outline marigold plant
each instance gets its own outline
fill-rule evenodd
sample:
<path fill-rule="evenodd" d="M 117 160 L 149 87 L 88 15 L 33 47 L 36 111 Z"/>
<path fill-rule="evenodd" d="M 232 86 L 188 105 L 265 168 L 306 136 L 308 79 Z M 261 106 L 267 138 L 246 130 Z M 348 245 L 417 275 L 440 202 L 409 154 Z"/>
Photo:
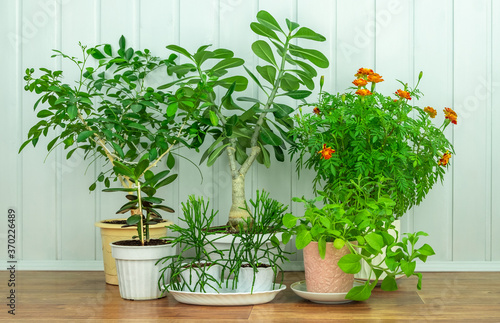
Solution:
<path fill-rule="evenodd" d="M 430 107 L 422 108 L 408 104 L 411 98 L 418 100 L 421 93 L 417 88 L 422 76 L 420 73 L 416 88 L 411 89 L 407 84 L 401 83 L 403 87 L 394 92 L 396 96 L 386 96 L 375 91 L 375 85 L 383 80 L 382 76 L 367 68 L 360 68 L 355 75 L 353 92 L 334 94 L 320 92 L 319 103 L 314 104 L 321 113 L 300 113 L 296 115 L 297 126 L 292 131 L 295 144 L 291 150 L 292 155 L 298 156 L 297 165 L 298 173 L 303 167 L 315 170 L 314 190 L 327 191 L 340 199 L 342 195 L 341 190 L 360 177 L 373 181 L 380 177 L 388 179 L 385 188 L 387 194 L 396 202 L 395 211 L 396 218 L 401 216 L 411 207 L 420 203 L 438 179 L 442 180 L 453 152 L 453 147 L 444 134 L 444 130 L 450 123 L 457 124 L 457 114 L 450 108 L 444 109 L 445 117 L 440 127 L 435 126 L 432 119 L 436 116 L 436 110 Z"/>

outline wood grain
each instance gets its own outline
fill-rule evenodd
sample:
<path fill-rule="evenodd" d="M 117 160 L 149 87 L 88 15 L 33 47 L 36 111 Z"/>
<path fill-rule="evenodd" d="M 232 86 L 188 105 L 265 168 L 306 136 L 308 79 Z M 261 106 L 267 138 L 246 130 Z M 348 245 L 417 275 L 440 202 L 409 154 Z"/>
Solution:
<path fill-rule="evenodd" d="M 297 296 L 289 288 L 279 294 L 272 303 L 251 306 L 217 307 L 188 305 L 179 303 L 169 295 L 163 299 L 151 301 L 128 301 L 120 298 L 118 287 L 105 284 L 103 272 L 68 272 L 18 271 L 16 279 L 16 322 L 158 322 L 168 320 L 168 322 L 238 322 L 242 321 L 263 322 L 288 322 L 292 319 L 302 322 L 341 321 L 355 322 L 378 321 L 401 321 L 496 322 L 500 322 L 500 273 L 424 273 L 423 290 L 417 291 L 415 278 L 404 278 L 399 281 L 399 290 L 394 292 L 386 292 L 376 289 L 368 301 L 339 305 L 324 305 L 312 303 Z M 284 281 L 287 286 L 294 282 L 304 279 L 304 272 L 286 272 Z M 0 316 L 0 322 L 14 322 L 13 317 L 7 314 L 7 310 L 4 304 Z M 3 271 L 0 275 L 1 281 L 7 282 L 7 272 Z M 7 288 L 2 286 L 2 299 L 7 296 Z"/>

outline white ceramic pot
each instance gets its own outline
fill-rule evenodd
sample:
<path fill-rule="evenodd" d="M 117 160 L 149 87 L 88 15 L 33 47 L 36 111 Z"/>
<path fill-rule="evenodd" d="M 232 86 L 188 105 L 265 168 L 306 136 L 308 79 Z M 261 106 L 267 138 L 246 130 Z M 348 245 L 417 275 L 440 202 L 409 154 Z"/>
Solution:
<path fill-rule="evenodd" d="M 229 251 L 233 243 L 237 244 L 241 243 L 239 238 L 234 239 L 234 235 L 218 234 L 214 234 L 209 236 L 213 246 L 208 243 L 205 246 L 206 251 L 209 253 L 212 260 L 229 259 Z M 270 241 L 266 243 L 266 247 L 271 249 L 274 247 Z M 222 257 L 218 254 L 213 251 L 218 250 L 224 252 Z M 275 234 L 279 241 L 281 241 L 282 233 Z M 264 251 L 259 251 L 258 254 L 259 257 L 264 255 Z M 266 234 L 266 239 L 270 238 L 271 234 Z M 267 260 L 263 260 L 262 263 L 268 263 Z"/>
<path fill-rule="evenodd" d="M 370 266 L 363 260 L 361 263 L 361 271 L 354 275 L 356 279 L 365 280 L 374 280 L 376 279 L 375 275 L 372 271 Z M 381 254 L 377 255 L 371 262 L 375 264 L 379 264 L 385 258 L 387 250 L 383 249 Z M 394 225 L 397 232 L 400 232 L 401 222 L 400 220 L 395 220 Z M 379 283 L 387 276 L 383 272 L 379 278 Z M 389 230 L 388 233 L 392 235 L 396 239 L 396 233 L 394 230 Z M 387 268 L 385 264 L 386 263 L 382 263 L 382 267 Z"/>
<path fill-rule="evenodd" d="M 181 279 L 185 284 L 183 287 L 183 291 L 196 292 L 215 293 L 219 293 L 217 283 L 221 284 L 220 283 L 221 279 L 221 268 L 219 265 L 215 265 L 207 264 L 203 261 L 204 262 L 200 262 L 200 267 L 194 266 L 196 267 L 189 266 L 189 264 L 184 264 L 189 267 L 183 269 L 181 273 Z M 205 281 L 204 287 L 204 291 L 201 290 L 200 279 Z M 216 282 L 208 279 L 207 276 L 212 276 Z"/>
<path fill-rule="evenodd" d="M 163 297 L 158 286 L 158 282 L 160 278 L 160 269 L 166 264 L 161 264 L 155 265 L 158 260 L 167 256 L 171 256 L 176 254 L 176 247 L 172 247 L 170 244 L 153 246 L 122 246 L 111 243 L 112 254 L 115 259 L 118 277 L 120 294 L 122 298 L 133 300 L 146 300 L 155 299 Z"/>
<path fill-rule="evenodd" d="M 254 272 L 254 268 L 249 267 L 240 268 L 238 277 L 237 292 L 242 293 L 250 293 L 270 291 L 273 290 L 273 286 L 275 275 L 272 267 L 262 268 L 257 268 L 257 272 Z M 255 282 L 254 279 L 254 273 L 255 275 Z M 252 288 L 252 283 L 253 285 L 253 291 Z"/>

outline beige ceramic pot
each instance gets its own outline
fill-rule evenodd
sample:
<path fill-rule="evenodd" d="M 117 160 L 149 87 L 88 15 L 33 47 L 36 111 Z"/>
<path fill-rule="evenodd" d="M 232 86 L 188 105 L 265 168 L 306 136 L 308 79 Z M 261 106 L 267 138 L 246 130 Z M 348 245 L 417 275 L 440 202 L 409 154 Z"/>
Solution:
<path fill-rule="evenodd" d="M 305 273 L 307 291 L 315 293 L 346 293 L 353 287 L 354 279 L 354 275 L 343 272 L 338 266 L 338 261 L 345 255 L 349 253 L 349 249 L 346 245 L 341 250 L 335 248 L 331 242 L 326 244 L 326 250 L 325 259 L 320 258 L 317 242 L 310 242 L 303 250 Z"/>
<path fill-rule="evenodd" d="M 136 227 L 132 227 L 122 228 L 122 224 L 118 224 L 106 223 L 106 221 L 95 222 L 95 226 L 101 228 L 101 234 L 105 279 L 106 283 L 113 285 L 118 285 L 118 278 L 117 276 L 115 259 L 112 257 L 112 253 L 110 243 L 122 240 L 128 240 L 137 235 L 137 231 Z M 169 221 L 150 226 L 150 239 L 158 239 L 167 235 L 167 227 L 173 223 Z M 117 220 L 126 220 L 124 219 L 114 219 Z"/>

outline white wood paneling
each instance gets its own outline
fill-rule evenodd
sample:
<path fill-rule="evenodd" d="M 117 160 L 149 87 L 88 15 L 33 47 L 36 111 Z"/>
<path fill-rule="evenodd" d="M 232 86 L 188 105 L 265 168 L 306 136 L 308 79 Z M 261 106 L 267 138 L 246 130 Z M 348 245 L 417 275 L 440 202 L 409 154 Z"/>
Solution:
<path fill-rule="evenodd" d="M 5 75 L 13 76 L 0 80 L 0 109 L 5 117 L 1 145 L 4 156 L 0 161 L 4 182 L 0 191 L 2 212 L 12 205 L 18 212 L 18 253 L 33 268 L 61 264 L 61 268 L 76 267 L 87 261 L 91 268 L 100 257 L 100 240 L 93 226 L 94 220 L 112 218 L 124 199 L 120 194 L 94 192 L 89 194 L 87 189 L 101 165 L 91 166 L 84 175 L 88 163 L 79 159 L 65 160 L 65 153 L 60 149 L 45 160 L 47 140 L 41 140 L 37 149 L 29 147 L 19 156 L 17 149 L 37 119 L 31 109 L 37 97 L 22 90 L 24 69 L 28 67 L 63 68 L 69 79 L 73 76 L 68 63 L 50 57 L 52 48 L 61 49 L 70 54 L 78 54 L 77 41 L 91 46 L 100 43 L 111 43 L 116 50 L 118 38 L 124 34 L 130 47 L 151 49 L 158 56 L 167 55 L 166 44 L 178 44 L 192 51 L 205 44 L 232 49 L 252 69 L 259 62 L 249 48 L 257 38 L 248 28 L 259 9 L 269 10 L 281 24 L 287 17 L 328 37 L 325 43 L 306 42 L 326 53 L 332 66 L 318 74 L 326 76 L 325 91 L 343 91 L 351 85 L 355 71 L 361 67 L 373 68 L 387 80 L 377 88 L 388 95 L 397 89 L 396 78 L 414 84 L 421 69 L 425 74 L 420 86 L 425 95 L 418 104 L 422 106 L 431 105 L 439 111 L 446 107 L 456 108 L 459 124 L 447 130 L 448 138 L 453 140 L 456 150 L 443 185 L 437 184 L 423 203 L 406 216 L 407 228 L 430 232 L 427 242 L 435 248 L 437 255 L 429 259 L 429 264 L 418 268 L 464 268 L 495 268 L 500 258 L 500 205 L 496 197 L 500 192 L 498 169 L 500 131 L 493 124 L 500 116 L 495 106 L 500 104 L 500 48 L 497 40 L 500 35 L 499 2 L 492 0 L 467 1 L 339 0 L 166 0 L 51 0 L 41 1 L 3 1 L 0 7 L 0 28 L 5 31 L 0 37 L 3 48 L 0 63 Z M 230 205 L 230 178 L 224 156 L 212 167 L 200 165 L 205 181 L 200 185 L 200 175 L 193 165 L 180 159 L 176 168 L 180 178 L 161 193 L 178 212 L 166 217 L 175 221 L 180 212 L 180 204 L 192 193 L 210 198 L 213 207 L 220 210 L 218 224 L 224 224 Z M 310 173 L 297 179 L 294 164 L 287 159 L 283 164 L 273 160 L 270 170 L 257 164 L 247 177 L 247 197 L 253 197 L 256 189 L 266 188 L 274 198 L 288 204 L 293 196 L 311 195 Z M 182 150 L 196 164 L 200 158 L 197 152 Z M 292 256 L 295 268 L 299 268 L 301 255 Z M 257 95 L 257 88 L 251 84 L 246 94 Z M 292 205 L 293 213 L 302 213 L 302 205 Z M 153 82 L 167 82 L 161 77 Z M 6 230 L 1 229 L 0 239 Z"/>

